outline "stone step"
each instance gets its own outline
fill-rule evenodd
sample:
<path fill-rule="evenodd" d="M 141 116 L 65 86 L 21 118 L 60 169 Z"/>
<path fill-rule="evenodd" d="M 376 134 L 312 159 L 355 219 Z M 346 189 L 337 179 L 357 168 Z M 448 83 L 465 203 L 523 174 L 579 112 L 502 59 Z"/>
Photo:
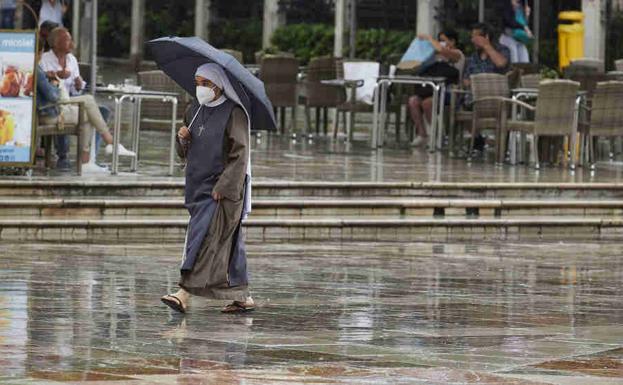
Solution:
<path fill-rule="evenodd" d="M 409 199 L 400 198 L 382 199 L 305 199 L 282 198 L 278 199 L 254 199 L 252 217 L 309 217 L 328 216 L 332 217 L 357 216 L 388 216 L 401 218 L 422 217 L 504 217 L 525 215 L 538 216 L 550 215 L 573 216 L 610 216 L 623 215 L 623 200 L 551 199 Z M 54 217 L 98 219 L 105 218 L 120 218 L 136 216 L 161 216 L 168 217 L 185 216 L 187 212 L 183 205 L 183 199 L 170 197 L 154 198 L 22 198 L 10 197 L 0 202 L 0 218 L 47 218 Z"/>
<path fill-rule="evenodd" d="M 623 183 L 456 183 L 434 182 L 292 182 L 260 180 L 254 182 L 253 193 L 255 197 L 329 197 L 340 198 L 363 197 L 420 197 L 480 199 L 525 198 L 566 198 L 623 199 Z M 86 180 L 75 178 L 57 180 L 35 179 L 12 179 L 0 180 L 0 197 L 83 197 L 87 196 L 124 197 L 183 197 L 184 180 L 180 178 L 152 179 L 136 180 L 119 177 L 118 179 Z"/>
<path fill-rule="evenodd" d="M 385 218 L 345 219 L 324 218 L 306 219 L 250 218 L 244 222 L 248 241 L 299 241 L 303 240 L 326 241 L 429 241 L 442 242 L 458 240 L 480 241 L 485 240 L 543 240 L 547 241 L 582 240 L 623 240 L 623 219 L 619 216 L 607 218 L 562 217 L 511 218 L 504 219 L 496 218 L 461 219 L 457 218 L 431 219 L 405 219 Z M 187 223 L 187 218 L 145 218 L 138 217 L 122 219 L 0 219 L 0 241 L 30 241 L 114 243 L 154 243 L 158 244 L 183 241 Z"/>

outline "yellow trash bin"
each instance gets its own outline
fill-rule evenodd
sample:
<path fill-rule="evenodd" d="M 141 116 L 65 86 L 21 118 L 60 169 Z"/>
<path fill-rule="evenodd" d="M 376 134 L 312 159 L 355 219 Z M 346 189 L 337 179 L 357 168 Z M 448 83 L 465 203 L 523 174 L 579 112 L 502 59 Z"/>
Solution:
<path fill-rule="evenodd" d="M 559 24 L 558 29 L 559 51 L 559 66 L 560 70 L 568 66 L 573 59 L 584 57 L 584 23 L 583 25 L 584 13 L 577 11 L 559 12 L 559 21 L 564 22 L 571 22 L 569 23 Z"/>

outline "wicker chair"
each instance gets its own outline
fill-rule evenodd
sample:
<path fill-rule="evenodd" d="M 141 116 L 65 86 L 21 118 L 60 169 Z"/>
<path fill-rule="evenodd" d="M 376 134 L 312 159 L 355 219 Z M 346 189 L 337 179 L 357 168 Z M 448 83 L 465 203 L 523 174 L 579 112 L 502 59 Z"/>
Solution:
<path fill-rule="evenodd" d="M 320 82 L 326 80 L 337 79 L 336 68 L 336 59 L 333 57 L 317 57 L 311 59 L 308 65 L 306 75 L 303 82 L 303 93 L 302 97 L 305 108 L 306 124 L 307 134 L 311 129 L 310 109 L 315 107 L 316 115 L 316 133 L 319 134 L 321 123 L 321 112 L 324 112 L 325 119 L 327 115 L 327 108 L 336 108 L 346 101 L 344 90 L 334 86 L 325 85 Z M 326 118 L 323 125 L 325 136 L 327 133 Z M 337 113 L 335 118 L 337 120 Z"/>
<path fill-rule="evenodd" d="M 337 115 L 334 123 L 333 134 L 335 138 L 339 129 L 339 115 L 340 113 L 344 114 L 344 120 L 346 120 L 346 113 L 352 113 L 352 117 L 351 130 L 348 134 L 350 140 L 352 140 L 355 126 L 355 113 L 373 113 L 373 104 L 369 104 L 358 100 L 351 100 L 345 97 L 345 101 L 337 107 Z M 336 59 L 336 71 L 337 79 L 345 79 L 345 73 L 344 66 L 345 62 L 364 63 L 362 62 L 374 63 L 366 60 L 356 59 L 351 59 L 345 60 L 341 58 Z M 400 125 L 401 104 L 393 104 L 389 103 L 388 108 L 389 112 L 395 114 L 396 129 L 398 130 Z M 345 94 L 348 90 L 344 90 Z M 380 71 L 380 64 L 379 66 L 379 73 Z M 378 76 L 378 72 L 375 76 Z M 386 129 L 387 127 L 382 128 Z"/>
<path fill-rule="evenodd" d="M 591 164 L 591 168 L 594 168 L 595 161 L 593 137 L 606 137 L 610 138 L 623 136 L 623 82 L 619 81 L 608 81 L 598 83 L 594 91 L 590 106 L 583 106 L 583 109 L 587 110 L 587 120 L 581 123 L 582 131 L 588 137 L 589 151 L 589 161 Z"/>
<path fill-rule="evenodd" d="M 500 152 L 499 119 L 500 109 L 500 102 L 495 98 L 508 98 L 510 95 L 508 77 L 504 75 L 488 73 L 473 75 L 470 80 L 473 99 L 472 103 L 473 109 L 471 116 L 472 121 L 470 145 L 468 151 L 468 158 L 470 160 L 474 143 L 477 129 L 495 129 L 498 148 L 498 156 Z"/>
<path fill-rule="evenodd" d="M 272 103 L 274 108 L 280 108 L 281 122 L 281 129 L 282 133 L 286 133 L 285 122 L 285 111 L 286 107 L 292 108 L 292 120 L 291 129 L 296 131 L 296 126 L 297 118 L 296 109 L 298 102 L 298 85 L 299 63 L 298 59 L 290 57 L 267 56 L 263 58 L 260 66 L 259 77 L 264 83 L 267 94 Z"/>
<path fill-rule="evenodd" d="M 178 94 L 179 105 L 177 119 L 180 124 L 186 107 L 191 100 L 189 95 L 163 72 L 159 70 L 145 71 L 138 73 L 138 84 L 145 90 L 173 92 Z M 170 127 L 170 121 L 173 107 L 169 104 L 164 104 L 156 100 L 145 100 L 141 102 L 141 123 L 145 123 L 151 126 L 166 127 Z"/>
<path fill-rule="evenodd" d="M 567 79 L 575 81 L 580 83 L 580 90 L 587 92 L 587 97 L 590 101 L 598 83 L 601 82 L 607 81 L 612 79 L 611 75 L 600 73 L 592 72 L 584 73 L 569 73 Z"/>
<path fill-rule="evenodd" d="M 467 152 L 467 159 L 471 159 L 477 129 L 495 129 L 497 134 L 499 127 L 499 102 L 496 98 L 506 98 L 510 97 L 509 76 L 492 73 L 484 73 L 471 76 L 470 81 L 471 91 L 461 89 L 457 87 L 451 88 L 450 109 L 450 131 L 449 135 L 450 145 L 450 151 L 454 153 L 456 137 L 463 138 L 462 130 L 457 132 L 457 124 L 471 124 L 471 138 Z M 473 110 L 459 109 L 459 101 L 461 97 L 471 94 L 473 100 L 467 105 L 472 107 Z"/>
<path fill-rule="evenodd" d="M 578 59 L 571 60 L 570 67 L 588 67 L 593 68 L 599 73 L 605 73 L 605 61 L 593 58 L 580 58 Z"/>
<path fill-rule="evenodd" d="M 517 121 L 514 116 L 507 120 L 507 108 L 500 108 L 500 127 L 501 136 L 499 141 L 502 154 L 506 151 L 506 140 L 503 140 L 509 132 L 520 132 L 533 134 L 532 149 L 535 159 L 535 168 L 539 170 L 540 166 L 538 147 L 538 140 L 540 136 L 569 136 L 571 140 L 571 168 L 575 170 L 575 144 L 577 127 L 578 107 L 577 102 L 580 83 L 568 80 L 547 80 L 540 83 L 539 88 L 539 95 L 535 107 L 524 102 L 507 98 L 501 99 L 503 103 L 510 105 L 514 104 L 536 113 L 534 121 Z"/>
<path fill-rule="evenodd" d="M 37 126 L 36 135 L 37 139 L 34 143 L 38 143 L 43 139 L 45 154 L 45 164 L 46 168 L 50 167 L 52 155 L 51 146 L 53 136 L 68 135 L 77 136 L 77 147 L 76 170 L 78 175 L 82 175 L 82 152 L 83 144 L 90 138 L 83 138 L 81 127 L 84 123 L 84 117 L 83 102 L 69 101 L 67 102 L 58 102 L 55 106 L 59 107 L 62 105 L 73 105 L 78 106 L 78 122 L 75 124 L 69 124 L 65 123 L 61 113 L 55 120 L 47 119 L 43 119 L 37 113 Z M 40 110 L 51 107 L 51 105 L 37 107 Z"/>
<path fill-rule="evenodd" d="M 520 81 L 520 86 L 523 88 L 537 89 L 541 80 L 541 75 L 539 74 L 525 74 L 527 75 L 522 75 Z"/>
<path fill-rule="evenodd" d="M 617 71 L 623 71 L 623 59 L 620 59 L 615 61 L 615 67 Z"/>

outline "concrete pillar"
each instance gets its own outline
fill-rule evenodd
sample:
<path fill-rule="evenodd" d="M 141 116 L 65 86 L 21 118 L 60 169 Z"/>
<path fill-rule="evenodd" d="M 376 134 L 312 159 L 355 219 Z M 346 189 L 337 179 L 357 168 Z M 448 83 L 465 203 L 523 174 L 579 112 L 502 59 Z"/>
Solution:
<path fill-rule="evenodd" d="M 72 14 L 72 28 L 71 30 L 72 36 L 75 42 L 80 42 L 80 36 L 81 2 L 80 0 L 75 0 L 71 2 Z M 80 46 L 81 45 L 77 44 L 75 55 L 79 57 Z"/>
<path fill-rule="evenodd" d="M 533 17 L 532 31 L 534 35 L 535 41 L 533 45 L 532 62 L 539 65 L 540 57 L 539 59 L 540 53 L 540 24 L 541 0 L 534 0 L 533 5 L 532 13 Z"/>
<path fill-rule="evenodd" d="M 606 10 L 607 0 L 582 0 L 582 10 L 585 16 L 584 56 L 587 57 L 605 60 L 606 24 Z"/>
<path fill-rule="evenodd" d="M 350 0 L 349 3 L 348 17 L 349 33 L 349 58 L 355 58 L 356 52 L 356 45 L 357 23 L 357 0 Z"/>
<path fill-rule="evenodd" d="M 209 38 L 209 26 L 211 18 L 210 17 L 210 10 L 211 0 L 195 0 L 195 36 L 199 37 L 207 41 Z"/>
<path fill-rule="evenodd" d="M 79 48 L 78 56 L 79 62 L 91 62 L 91 37 L 92 31 L 93 9 L 93 0 L 85 0 L 82 5 L 83 10 L 81 20 L 80 18 L 79 40 L 75 40 Z"/>
<path fill-rule="evenodd" d="M 335 0 L 335 23 L 334 52 L 334 56 L 339 58 L 343 57 L 344 45 L 344 38 L 346 30 L 346 0 Z"/>
<path fill-rule="evenodd" d="M 478 17 L 478 21 L 481 23 L 485 22 L 485 11 L 486 7 L 485 4 L 485 0 L 479 0 Z"/>
<path fill-rule="evenodd" d="M 438 33 L 440 28 L 436 19 L 436 10 L 435 8 L 440 6 L 442 0 L 418 0 L 417 17 L 417 34 L 426 34 L 434 36 Z"/>
<path fill-rule="evenodd" d="M 23 29 L 23 16 L 25 9 L 23 5 L 23 2 L 19 1 L 21 2 L 17 2 L 17 6 L 15 14 L 15 28 L 19 30 L 19 29 Z M 26 12 L 28 12 L 27 9 Z"/>
<path fill-rule="evenodd" d="M 279 27 L 285 25 L 286 21 L 285 14 L 279 10 L 279 0 L 264 0 L 263 23 L 263 29 L 262 48 L 266 49 L 271 46 L 271 40 L 274 33 Z"/>
<path fill-rule="evenodd" d="M 135 69 L 138 69 L 143 58 L 144 50 L 144 30 L 145 8 L 145 0 L 132 0 L 131 29 L 130 59 L 130 60 Z"/>

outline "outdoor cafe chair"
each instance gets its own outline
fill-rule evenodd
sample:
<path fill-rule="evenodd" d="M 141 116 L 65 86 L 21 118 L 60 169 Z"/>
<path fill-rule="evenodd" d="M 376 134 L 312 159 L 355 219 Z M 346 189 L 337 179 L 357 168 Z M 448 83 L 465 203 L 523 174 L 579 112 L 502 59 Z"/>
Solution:
<path fill-rule="evenodd" d="M 589 154 L 589 162 L 593 170 L 595 163 L 595 150 L 593 141 L 595 137 L 606 137 L 611 138 L 623 136 L 623 81 L 607 81 L 598 83 L 594 91 L 590 105 L 583 105 L 581 109 L 586 111 L 586 120 L 582 120 L 580 123 L 581 130 L 588 140 Z M 612 159 L 613 155 L 611 150 L 610 156 Z"/>
<path fill-rule="evenodd" d="M 83 102 L 73 101 L 68 101 L 44 106 L 37 106 L 38 111 L 53 107 L 59 108 L 60 114 L 54 119 L 48 118 L 44 118 L 38 113 L 36 118 L 37 124 L 36 135 L 37 139 L 34 143 L 38 143 L 42 138 L 45 151 L 45 167 L 50 168 L 52 153 L 51 143 L 54 136 L 68 135 L 77 137 L 77 147 L 76 170 L 78 175 L 82 175 L 82 152 L 83 144 L 91 138 L 83 138 L 81 126 L 85 123 Z M 71 124 L 66 121 L 66 115 L 61 106 L 73 106 L 78 106 L 78 116 L 77 123 Z"/>
<path fill-rule="evenodd" d="M 499 113 L 501 105 L 498 98 L 508 98 L 510 95 L 510 90 L 508 77 L 504 75 L 491 73 L 484 73 L 471 76 L 470 82 L 473 99 L 470 103 L 473 109 L 471 116 L 472 119 L 470 144 L 468 150 L 468 159 L 471 159 L 472 151 L 474 144 L 477 130 L 494 129 L 496 134 L 497 151 L 498 155 L 500 150 L 499 121 Z"/>
<path fill-rule="evenodd" d="M 334 86 L 323 84 L 322 80 L 332 80 L 337 78 L 336 67 L 336 57 L 325 56 L 323 57 L 315 57 L 311 59 L 308 65 L 306 73 L 302 80 L 302 91 L 300 96 L 305 107 L 305 114 L 306 132 L 309 134 L 311 130 L 311 119 L 310 114 L 311 108 L 314 108 L 316 113 L 316 134 L 319 134 L 321 123 L 321 112 L 323 112 L 325 117 L 323 125 L 325 136 L 327 133 L 327 124 L 326 120 L 328 108 L 336 108 L 347 100 L 343 89 Z M 335 120 L 339 117 L 336 109 Z"/>
<path fill-rule="evenodd" d="M 571 146 L 571 168 L 575 169 L 575 162 L 578 103 L 578 95 L 580 83 L 568 80 L 546 80 L 541 82 L 539 86 L 536 107 L 522 101 L 506 98 L 499 99 L 505 105 L 500 110 L 500 153 L 506 153 L 506 136 L 511 132 L 521 132 L 533 135 L 532 146 L 532 152 L 534 156 L 536 169 L 540 169 L 540 164 L 538 148 L 538 141 L 541 136 L 555 136 L 570 137 Z M 534 121 L 517 120 L 515 116 L 508 117 L 509 106 L 513 104 L 535 113 Z"/>
<path fill-rule="evenodd" d="M 477 130 L 494 129 L 497 137 L 499 129 L 499 98 L 510 98 L 510 88 L 509 84 L 511 76 L 493 73 L 474 74 L 470 78 L 470 89 L 466 90 L 458 87 L 452 87 L 450 91 L 450 130 L 449 135 L 451 152 L 454 151 L 456 137 L 460 138 L 463 145 L 463 134 L 464 130 L 461 126 L 465 124 L 471 124 L 471 137 L 466 152 L 468 160 L 471 160 Z"/>
<path fill-rule="evenodd" d="M 259 77 L 264 83 L 267 95 L 276 109 L 280 109 L 281 121 L 281 130 L 282 134 L 286 132 L 285 121 L 285 114 L 287 106 L 292 109 L 292 130 L 296 131 L 296 111 L 298 103 L 298 86 L 299 64 L 298 59 L 292 57 L 276 56 L 267 56 L 263 58 L 260 66 Z"/>
<path fill-rule="evenodd" d="M 541 78 L 542 79 L 540 74 L 526 74 L 521 76 L 520 80 L 520 84 L 521 88 L 538 89 Z"/>
<path fill-rule="evenodd" d="M 352 90 L 343 89 L 344 95 L 348 92 L 344 102 L 337 106 L 337 115 L 334 121 L 333 136 L 336 137 L 339 130 L 339 113 L 345 114 L 352 113 L 351 131 L 347 133 L 351 140 L 354 133 L 356 113 L 373 113 L 374 109 L 374 94 L 373 90 L 379 76 L 381 67 L 379 62 L 375 62 L 358 59 L 336 59 L 336 69 L 337 79 L 350 80 L 363 80 L 364 84 L 355 90 L 355 98 L 352 97 Z M 400 124 L 401 105 L 390 106 L 390 111 L 396 115 L 395 120 L 396 124 Z"/>
<path fill-rule="evenodd" d="M 179 102 L 177 117 L 178 123 L 182 122 L 184 112 L 191 101 L 191 96 L 178 85 L 161 70 L 146 71 L 138 72 L 137 76 L 138 80 L 138 84 L 143 90 L 171 92 L 177 93 Z M 154 100 L 143 100 L 141 103 L 141 123 L 159 127 L 162 126 L 169 128 L 171 124 L 172 105 L 163 105 L 162 101 Z"/>
<path fill-rule="evenodd" d="M 605 73 L 605 62 L 602 60 L 594 58 L 580 58 L 571 60 L 570 67 L 588 67 L 593 68 L 599 73 Z"/>

